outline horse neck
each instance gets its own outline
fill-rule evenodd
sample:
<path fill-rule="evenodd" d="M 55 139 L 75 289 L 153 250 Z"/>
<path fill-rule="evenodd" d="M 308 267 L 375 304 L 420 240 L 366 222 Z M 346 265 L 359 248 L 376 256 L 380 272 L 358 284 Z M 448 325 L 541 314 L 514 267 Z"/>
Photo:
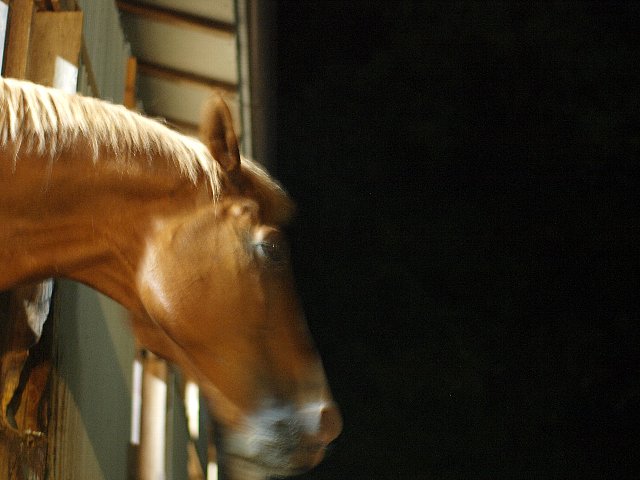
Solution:
<path fill-rule="evenodd" d="M 146 242 L 155 222 L 189 208 L 209 195 L 205 187 L 197 187 L 167 166 L 150 169 L 145 160 L 124 165 L 108 158 L 99 158 L 95 164 L 79 154 L 69 153 L 53 160 L 21 153 L 13 164 L 6 159 L 13 157 L 0 149 L 0 265 L 0 291 L 20 283 L 50 277 L 66 277 L 86 283 L 116 300 L 134 312 L 142 309 L 136 293 L 137 267 L 146 247 Z M 155 159 L 161 165 L 168 163 Z"/>

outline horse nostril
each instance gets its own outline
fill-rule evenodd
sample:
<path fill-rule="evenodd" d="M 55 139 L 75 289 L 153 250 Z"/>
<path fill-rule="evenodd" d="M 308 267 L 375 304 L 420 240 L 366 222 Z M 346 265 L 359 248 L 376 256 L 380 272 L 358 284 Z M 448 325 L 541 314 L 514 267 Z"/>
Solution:
<path fill-rule="evenodd" d="M 328 444 L 338 437 L 342 430 L 343 423 L 341 415 L 338 409 L 335 405 L 328 405 L 323 408 L 321 412 L 320 427 L 320 436 L 323 443 Z"/>

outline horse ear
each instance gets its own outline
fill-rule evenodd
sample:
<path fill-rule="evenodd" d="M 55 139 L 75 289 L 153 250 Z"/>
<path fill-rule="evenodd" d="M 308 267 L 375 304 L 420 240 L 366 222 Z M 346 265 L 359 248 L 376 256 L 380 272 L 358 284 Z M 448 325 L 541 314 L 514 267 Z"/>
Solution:
<path fill-rule="evenodd" d="M 203 120 L 200 130 L 201 138 L 216 161 L 222 166 L 223 170 L 229 174 L 239 171 L 240 165 L 240 156 L 237 138 L 233 129 L 233 122 L 230 111 L 227 105 L 221 97 L 217 97 L 208 102 L 205 106 Z"/>

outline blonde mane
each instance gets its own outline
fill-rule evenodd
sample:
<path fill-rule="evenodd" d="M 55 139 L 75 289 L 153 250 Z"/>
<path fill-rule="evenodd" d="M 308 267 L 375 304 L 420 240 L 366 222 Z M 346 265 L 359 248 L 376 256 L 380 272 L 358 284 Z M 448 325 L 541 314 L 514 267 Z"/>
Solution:
<path fill-rule="evenodd" d="M 221 170 L 205 146 L 200 142 L 170 129 L 158 122 L 128 110 L 124 107 L 96 99 L 67 93 L 28 82 L 0 77 L 0 142 L 3 146 L 13 142 L 17 149 L 24 148 L 29 151 L 52 159 L 81 142 L 89 147 L 92 159 L 95 163 L 103 149 L 109 152 L 118 160 L 125 161 L 142 156 L 150 160 L 158 156 L 171 159 L 183 175 L 195 182 L 202 172 L 210 182 L 214 197 L 219 195 L 221 187 Z"/>
<path fill-rule="evenodd" d="M 108 102 L 37 85 L 30 82 L 0 77 L 0 146 L 12 144 L 16 152 L 22 149 L 53 159 L 79 144 L 88 145 L 94 164 L 105 150 L 118 161 L 132 161 L 141 157 L 151 163 L 157 156 L 167 159 L 177 167 L 180 173 L 196 183 L 202 173 L 208 179 L 214 200 L 221 196 L 224 172 L 203 143 L 195 139 L 181 134 L 154 120 Z M 277 216 L 288 217 L 293 205 L 284 191 L 257 163 L 243 157 L 242 169 L 257 196 L 267 210 L 282 211 Z"/>

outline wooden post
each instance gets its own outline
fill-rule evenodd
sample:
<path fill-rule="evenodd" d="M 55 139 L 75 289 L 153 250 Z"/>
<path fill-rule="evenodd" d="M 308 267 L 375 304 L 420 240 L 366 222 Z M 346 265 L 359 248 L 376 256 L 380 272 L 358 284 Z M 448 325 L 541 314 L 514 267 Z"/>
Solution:
<path fill-rule="evenodd" d="M 138 475 L 138 480 L 163 480 L 165 476 L 165 452 L 167 397 L 167 366 L 166 362 L 147 351 L 143 364 L 142 403 Z"/>
<path fill-rule="evenodd" d="M 78 59 L 81 46 L 82 19 L 83 15 L 81 11 L 65 12 L 52 12 L 44 11 L 35 13 L 32 23 L 30 43 L 32 47 L 28 53 L 29 58 L 26 67 L 26 79 L 40 84 L 61 89 L 62 85 L 53 85 L 59 60 L 65 61 L 74 66 L 78 66 Z M 71 87 L 75 93 L 76 83 L 75 78 Z"/>
<path fill-rule="evenodd" d="M 131 110 L 136 110 L 136 88 L 137 66 L 137 60 L 134 56 L 128 58 L 127 65 L 125 82 L 124 105 L 125 107 Z"/>
<path fill-rule="evenodd" d="M 11 0 L 10 4 L 7 47 L 6 48 L 6 58 L 3 76 L 19 78 L 24 78 L 26 72 L 32 20 L 33 16 L 34 4 L 33 0 Z"/>

